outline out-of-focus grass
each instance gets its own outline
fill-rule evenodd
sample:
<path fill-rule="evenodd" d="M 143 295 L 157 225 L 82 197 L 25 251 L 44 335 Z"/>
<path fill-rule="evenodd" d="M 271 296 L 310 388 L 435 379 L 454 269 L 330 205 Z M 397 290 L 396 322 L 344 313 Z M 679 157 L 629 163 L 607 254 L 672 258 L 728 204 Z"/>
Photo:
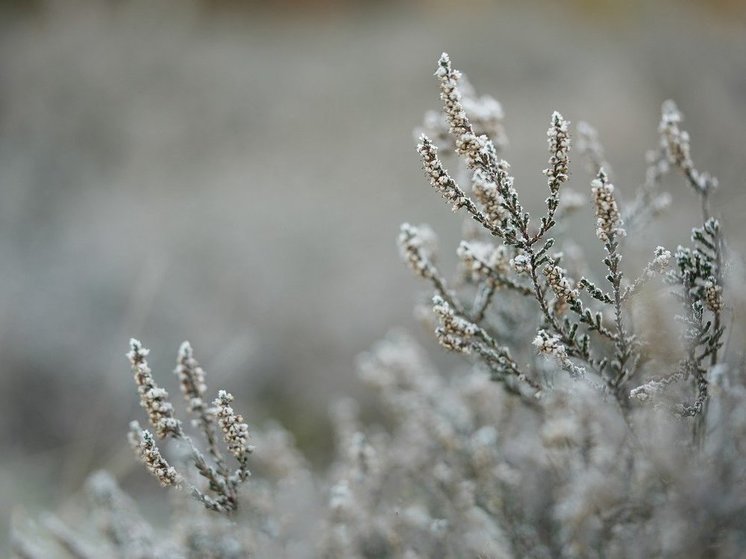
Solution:
<path fill-rule="evenodd" d="M 94 467 L 122 467 L 126 421 L 138 413 L 124 355 L 128 336 L 140 336 L 151 349 L 157 379 L 175 390 L 171 373 L 179 341 L 190 338 L 214 388 L 225 386 L 245 402 L 260 397 L 251 419 L 260 422 L 271 414 L 297 430 L 300 444 L 319 462 L 330 442 L 323 417 L 331 397 L 356 390 L 352 369 L 354 356 L 396 323 L 412 326 L 410 307 L 418 287 L 398 261 L 394 240 L 401 220 L 428 220 L 442 232 L 446 261 L 458 237 L 458 228 L 422 178 L 410 133 L 425 109 L 439 105 L 432 71 L 438 53 L 447 49 L 480 91 L 496 95 L 504 105 L 516 185 L 531 209 L 544 199 L 542 142 L 551 110 L 560 109 L 569 120 L 589 119 L 603 136 L 622 196 L 642 180 L 644 151 L 652 146 L 660 101 L 673 96 L 687 115 L 697 164 L 719 176 L 722 186 L 717 200 L 733 245 L 742 248 L 746 127 L 746 35 L 740 25 L 667 3 L 606 4 L 600 13 L 581 1 L 561 10 L 549 2 L 497 8 L 488 3 L 380 5 L 374 9 L 327 10 L 322 17 L 230 11 L 210 12 L 181 3 L 126 2 L 108 6 L 58 2 L 2 24 L 0 39 L 0 309 L 0 410 L 0 502 L 34 505 L 59 502 Z M 682 204 L 675 204 L 658 238 L 638 240 L 641 251 L 661 242 L 673 246 L 687 238 Z M 588 179 L 577 164 L 572 186 L 585 191 Z"/>

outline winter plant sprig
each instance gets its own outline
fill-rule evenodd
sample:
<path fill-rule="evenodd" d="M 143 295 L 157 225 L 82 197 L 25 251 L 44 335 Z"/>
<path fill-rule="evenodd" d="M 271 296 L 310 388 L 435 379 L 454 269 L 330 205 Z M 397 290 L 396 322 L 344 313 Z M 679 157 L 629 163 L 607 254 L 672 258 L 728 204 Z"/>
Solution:
<path fill-rule="evenodd" d="M 178 486 L 187 485 L 193 496 L 210 510 L 229 513 L 235 511 L 238 506 L 237 491 L 240 484 L 249 478 L 248 458 L 254 447 L 249 442 L 249 431 L 241 416 L 236 414 L 231 406 L 233 395 L 221 389 L 210 407 L 204 400 L 206 389 L 204 372 L 193 356 L 191 345 L 187 341 L 180 346 L 177 366 L 174 372 L 178 378 L 195 426 L 201 433 L 206 443 L 209 460 L 186 432 L 181 421 L 176 418 L 167 391 L 156 384 L 146 358 L 149 352 L 138 340 L 131 339 L 129 356 L 142 407 L 146 410 L 154 432 L 143 428 L 134 420 L 130 426 L 129 440 L 132 448 L 151 474 L 157 478 L 163 486 Z M 156 437 L 160 439 L 170 438 L 186 445 L 192 463 L 197 473 L 206 481 L 207 489 L 200 488 L 196 482 L 190 481 L 167 462 L 156 443 Z M 238 466 L 232 471 L 221 451 L 218 440 L 218 431 L 222 435 L 223 441 Z"/>
<path fill-rule="evenodd" d="M 710 196 L 718 182 L 708 174 L 698 171 L 692 163 L 688 134 L 679 128 L 682 116 L 672 101 L 665 102 L 660 127 L 660 149 L 652 154 L 646 181 L 628 205 L 622 205 L 605 169 L 604 153 L 595 130 L 585 123 L 580 128 L 582 151 L 596 175 L 590 185 L 596 220 L 596 235 L 604 250 L 605 281 L 600 283 L 586 276 L 575 277 L 562 265 L 563 253 L 554 251 L 558 224 L 577 208 L 578 194 L 566 187 L 570 172 L 569 154 L 571 147 L 569 123 L 555 110 L 547 132 L 549 159 L 545 173 L 548 193 L 543 214 L 536 220 L 523 207 L 508 163 L 497 156 L 505 141 L 501 126 L 499 140 L 481 131 L 484 111 L 469 111 L 460 83 L 462 77 L 444 52 L 434 73 L 439 82 L 444 122 L 426 125 L 417 148 L 428 180 L 455 210 L 462 210 L 481 227 L 481 234 L 459 246 L 458 252 L 477 296 L 472 304 L 453 289 L 433 263 L 433 234 L 429 228 L 403 224 L 399 238 L 400 251 L 413 271 L 431 283 L 435 290 L 433 308 L 438 324 L 436 331 L 440 343 L 450 350 L 473 354 L 491 371 L 492 377 L 525 397 L 540 398 L 550 386 L 541 376 L 539 368 L 513 358 L 516 349 L 503 342 L 499 324 L 491 323 L 488 308 L 502 305 L 507 291 L 534 301 L 538 312 L 534 345 L 539 352 L 553 358 L 571 377 L 587 383 L 628 411 L 633 402 L 646 400 L 674 381 L 690 382 L 694 396 L 674 409 L 682 416 L 701 416 L 707 397 L 708 371 L 717 364 L 723 337 L 723 243 L 718 220 L 711 215 Z M 668 198 L 657 190 L 660 180 L 669 169 L 678 169 L 701 199 L 703 225 L 692 230 L 693 249 L 679 247 L 673 255 L 661 246 L 655 249 L 654 256 L 635 280 L 629 280 L 622 265 L 623 240 L 627 233 L 624 221 L 640 224 L 665 206 Z M 651 375 L 649 345 L 633 325 L 629 310 L 642 287 L 657 274 L 678 287 L 677 294 L 682 304 L 687 353 L 667 375 Z M 457 183 L 445 167 L 438 148 L 427 132 L 442 140 L 445 127 L 453 140 L 442 145 L 459 158 L 457 176 L 463 177 L 468 189 Z M 572 201 L 564 210 L 563 199 Z M 499 120 L 501 109 L 491 116 Z"/>

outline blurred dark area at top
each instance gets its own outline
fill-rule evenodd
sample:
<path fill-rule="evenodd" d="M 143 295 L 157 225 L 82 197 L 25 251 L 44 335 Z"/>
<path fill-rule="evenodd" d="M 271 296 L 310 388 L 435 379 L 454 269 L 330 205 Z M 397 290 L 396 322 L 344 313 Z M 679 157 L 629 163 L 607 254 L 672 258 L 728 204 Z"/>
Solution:
<path fill-rule="evenodd" d="M 204 15 L 221 16 L 219 15 L 254 17 L 259 14 L 289 17 L 321 16 L 374 9 L 388 10 L 392 7 L 425 10 L 450 9 L 456 7 L 467 9 L 490 5 L 533 4 L 541 5 L 545 2 L 534 0 L 333 0 L 200 0 L 190 3 L 197 6 Z M 622 2 L 618 0 L 563 0 L 563 8 L 587 17 L 618 16 L 625 13 L 633 16 L 648 0 L 630 0 Z M 746 21 L 746 2 L 742 0 L 682 0 L 678 3 L 685 7 L 694 7 L 703 9 L 718 17 Z M 0 9 L 9 15 L 40 15 L 56 4 L 70 4 L 70 2 L 56 2 L 52 0 L 0 0 Z M 101 3 L 111 5 L 126 4 L 128 0 L 101 0 Z"/>

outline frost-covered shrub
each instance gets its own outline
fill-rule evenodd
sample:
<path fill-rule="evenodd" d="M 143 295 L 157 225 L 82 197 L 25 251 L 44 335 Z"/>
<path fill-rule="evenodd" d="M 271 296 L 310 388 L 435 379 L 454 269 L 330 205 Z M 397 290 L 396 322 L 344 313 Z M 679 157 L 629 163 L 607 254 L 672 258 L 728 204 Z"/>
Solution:
<path fill-rule="evenodd" d="M 169 528 L 152 529 L 108 474 L 98 473 L 90 480 L 90 521 L 72 529 L 54 515 L 43 519 L 43 530 L 21 525 L 15 536 L 15 551 L 20 557 L 47 557 L 64 552 L 75 557 L 178 558 L 216 557 L 539 557 L 738 557 L 746 554 L 746 388 L 742 366 L 725 351 L 726 325 L 732 325 L 728 303 L 726 246 L 709 201 L 717 180 L 694 167 L 681 115 L 672 102 L 664 103 L 658 147 L 650 153 L 645 181 L 632 198 L 624 201 L 613 186 L 597 134 L 587 123 L 578 127 L 577 150 L 593 172 L 589 196 L 595 219 L 595 239 L 605 250 L 599 266 L 584 259 L 578 244 L 563 238 L 564 223 L 585 204 L 586 196 L 569 189 L 571 135 L 569 123 L 555 111 L 548 130 L 547 196 L 543 216 L 533 219 L 522 205 L 508 163 L 498 157 L 506 144 L 500 105 L 493 98 L 476 96 L 444 54 L 437 65 L 444 111 L 426 115 L 418 150 L 431 186 L 467 217 L 456 278 L 448 281 L 437 266 L 435 234 L 426 226 L 402 225 L 399 241 L 402 258 L 434 291 L 430 308 L 420 313 L 446 349 L 467 355 L 474 365 L 466 374 L 440 375 L 419 346 L 405 334 L 396 331 L 359 358 L 359 376 L 376 394 L 384 425 L 362 425 L 355 402 L 346 400 L 333 406 L 338 451 L 330 468 L 323 475 L 312 472 L 282 427 L 250 428 L 231 406 L 231 395 L 220 390 L 210 405 L 204 373 L 186 343 L 179 352 L 176 371 L 192 420 L 191 430 L 177 418 L 167 392 L 158 385 L 146 362 L 147 350 L 133 339 L 129 357 L 150 430 L 133 423 L 129 439 L 138 457 L 162 485 L 188 490 L 175 492 Z M 671 200 L 660 188 L 661 178 L 672 170 L 682 175 L 700 201 L 702 222 L 692 230 L 691 247 L 655 248 L 649 263 L 635 274 L 622 261 L 626 238 L 640 233 Z M 646 317 L 651 308 L 662 313 L 674 308 L 679 327 L 664 317 L 656 319 L 680 339 L 666 342 Z M 447 172 L 442 157 L 454 156 L 454 174 Z M 174 449 L 165 448 L 158 440 L 174 442 Z"/>

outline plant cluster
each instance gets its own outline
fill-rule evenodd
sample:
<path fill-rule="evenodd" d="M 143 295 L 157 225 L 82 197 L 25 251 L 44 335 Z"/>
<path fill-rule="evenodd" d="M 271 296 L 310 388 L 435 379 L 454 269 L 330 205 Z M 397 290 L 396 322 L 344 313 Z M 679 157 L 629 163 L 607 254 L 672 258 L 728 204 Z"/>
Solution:
<path fill-rule="evenodd" d="M 452 68 L 448 55 L 442 54 L 436 74 L 440 82 L 443 119 L 428 118 L 418 147 L 427 179 L 455 211 L 462 210 L 480 227 L 467 229 L 468 238 L 457 248 L 462 270 L 456 283 L 463 294 L 455 293 L 435 265 L 431 230 L 403 224 L 399 240 L 402 255 L 415 273 L 433 283 L 433 310 L 438 319 L 437 337 L 445 348 L 475 355 L 489 368 L 493 377 L 527 399 L 540 399 L 548 386 L 533 366 L 521 367 L 513 356 L 521 344 L 507 343 L 499 325 L 488 316 L 493 307 L 507 306 L 504 300 L 513 295 L 532 300 L 540 315 L 533 344 L 541 354 L 551 356 L 571 377 L 585 380 L 604 397 L 612 397 L 626 413 L 633 397 L 643 401 L 674 381 L 692 381 L 696 393 L 692 401 L 682 402 L 676 410 L 682 415 L 701 416 L 707 396 L 706 368 L 716 365 L 724 333 L 722 322 L 723 243 L 718 220 L 710 215 L 710 196 L 718 181 L 693 167 L 687 133 L 679 128 L 682 116 L 672 101 L 665 102 L 660 127 L 660 149 L 651 153 L 648 178 L 631 203 L 623 208 L 604 168 L 603 152 L 594 129 L 583 123 L 581 153 L 587 155 L 597 177 L 590 183 L 598 238 L 604 248 L 605 281 L 599 282 L 588 274 L 575 277 L 563 266 L 564 252 L 553 252 L 559 241 L 552 235 L 582 202 L 581 195 L 562 186 L 569 180 L 570 126 L 561 114 L 553 112 L 547 134 L 549 154 L 545 213 L 534 221 L 519 200 L 508 162 L 498 157 L 504 142 L 504 131 L 492 138 L 487 122 L 500 119 L 501 111 L 495 102 L 482 100 L 481 111 L 467 108 L 480 105 L 469 89 L 460 90 L 461 74 Z M 680 171 L 700 198 L 704 224 L 692 231 L 693 248 L 679 247 L 674 254 L 658 246 L 651 261 L 630 281 L 621 267 L 626 220 L 639 226 L 667 203 L 667 196 L 658 193 L 661 177 L 672 168 Z M 683 305 L 681 317 L 686 326 L 686 356 L 674 364 L 662 365 L 672 371 L 637 387 L 638 380 L 663 367 L 649 343 L 633 327 L 629 309 L 646 283 L 658 274 L 675 286 Z M 428 135 L 442 139 L 447 132 L 452 140 L 440 148 L 460 157 L 457 182 L 445 168 L 437 145 Z M 470 183 L 473 197 L 468 195 L 458 182 Z M 475 294 L 472 302 L 466 301 L 470 286 Z M 532 321 L 530 308 L 526 319 Z"/>
<path fill-rule="evenodd" d="M 177 558 L 299 557 L 364 558 L 738 557 L 746 553 L 746 389 L 742 364 L 732 362 L 726 351 L 726 246 L 710 202 L 717 180 L 694 167 L 680 112 L 671 101 L 663 105 L 658 147 L 650 152 L 644 184 L 625 202 L 614 187 L 597 133 L 587 123 L 577 126 L 577 150 L 593 174 L 590 187 L 596 238 L 605 252 L 598 267 L 585 260 L 577 244 L 563 238 L 568 217 L 581 210 L 587 197 L 569 188 L 571 141 L 570 124 L 556 111 L 549 120 L 545 210 L 537 220 L 522 206 L 509 164 L 500 157 L 506 145 L 501 105 L 491 97 L 478 97 L 444 53 L 437 66 L 443 111 L 427 114 L 417 149 L 429 182 L 453 208 L 467 216 L 456 277 L 448 280 L 438 267 L 435 235 L 428 226 L 403 225 L 398 239 L 406 264 L 435 290 L 424 316 L 443 348 L 470 356 L 474 366 L 459 374 L 440 375 L 422 348 L 402 332 L 394 332 L 359 359 L 359 376 L 375 393 L 383 425 L 363 425 L 356 402 L 344 400 L 333 407 L 337 452 L 327 473 L 312 473 L 287 432 L 276 425 L 250 428 L 231 406 L 232 396 L 222 390 L 208 406 L 204 373 L 185 342 L 179 353 L 176 373 L 202 444 L 194 441 L 176 417 L 167 393 L 155 383 L 141 343 L 131 340 L 129 358 L 152 431 L 133 424 L 129 438 L 138 457 L 163 486 L 187 488 L 195 500 L 177 490 L 168 528 L 155 531 L 106 473 L 91 477 L 89 520 L 74 529 L 52 515 L 42 520 L 43 528 L 19 527 L 14 548 L 18 557 L 50 557 L 56 552 L 74 557 Z M 659 246 L 643 269 L 632 276 L 622 261 L 626 239 L 646 227 L 671 201 L 660 185 L 670 170 L 680 173 L 699 199 L 703 222 L 692 230 L 691 245 L 671 251 Z M 680 325 L 680 341 L 661 345 L 644 320 L 643 310 L 668 294 Z M 175 442 L 169 462 L 155 438 Z M 453 175 L 445 168 L 444 157 L 454 158 Z M 220 437 L 236 467 L 230 468 Z"/>

